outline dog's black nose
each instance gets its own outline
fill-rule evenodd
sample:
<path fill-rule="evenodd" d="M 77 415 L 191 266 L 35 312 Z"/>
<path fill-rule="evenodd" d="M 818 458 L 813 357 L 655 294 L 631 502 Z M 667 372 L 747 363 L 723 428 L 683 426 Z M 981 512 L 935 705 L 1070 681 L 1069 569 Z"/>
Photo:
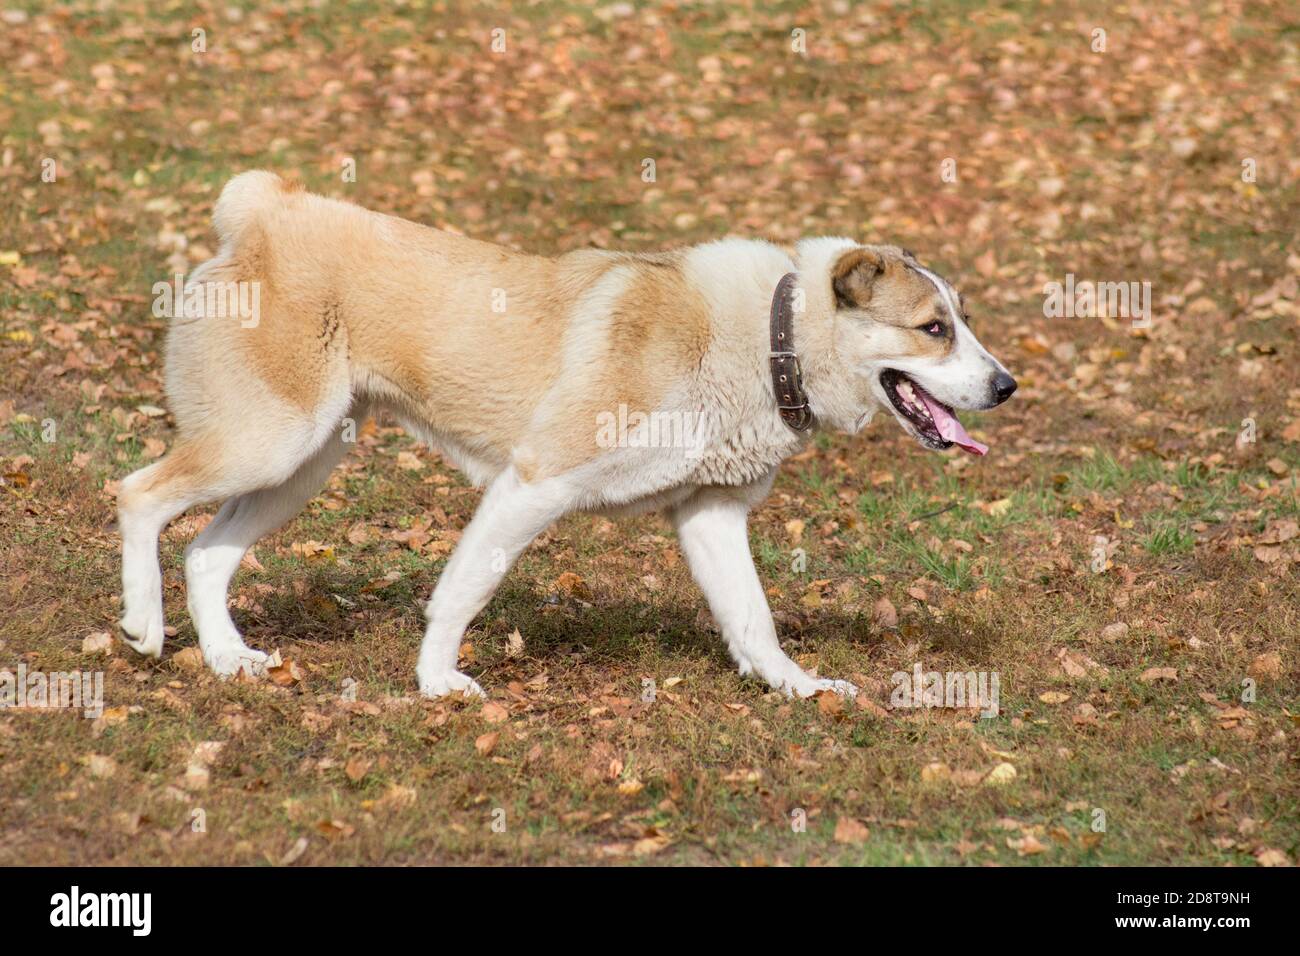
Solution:
<path fill-rule="evenodd" d="M 1017 389 L 1017 381 L 1004 371 L 1000 371 L 995 377 L 992 384 L 993 393 L 996 399 L 996 404 L 1003 404 Z"/>

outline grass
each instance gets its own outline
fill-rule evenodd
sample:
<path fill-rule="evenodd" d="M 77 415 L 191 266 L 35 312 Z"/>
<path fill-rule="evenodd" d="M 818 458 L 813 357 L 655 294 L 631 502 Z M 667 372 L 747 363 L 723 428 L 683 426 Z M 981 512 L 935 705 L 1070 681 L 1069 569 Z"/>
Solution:
<path fill-rule="evenodd" d="M 1164 524 L 1154 530 L 1143 539 L 1143 545 L 1149 554 L 1156 557 L 1191 553 L 1195 544 L 1195 536 L 1189 531 L 1176 525 Z"/>
<path fill-rule="evenodd" d="M 0 863 L 964 865 L 1275 865 L 1300 853 L 1294 774 L 1300 620 L 1295 538 L 1271 545 L 1300 514 L 1297 373 L 1288 353 L 1297 315 L 1291 242 L 1300 201 L 1279 160 L 1300 148 L 1272 96 L 1288 83 L 1295 12 L 1278 3 L 1223 15 L 1186 4 L 1173 19 L 1085 3 L 856 7 L 828 15 L 793 4 L 597 10 L 576 4 L 505 11 L 473 3 L 347 4 L 328 13 L 293 2 L 273 17 L 242 1 L 208 14 L 209 54 L 188 54 L 189 19 L 157 16 L 146 4 L 68 2 L 54 15 L 21 1 L 30 18 L 0 34 L 8 72 L 0 92 L 0 254 L 0 358 L 0 668 L 103 671 L 105 717 L 0 709 Z M 658 249 L 733 233 L 787 241 L 821 233 L 898 240 L 952 277 L 975 306 L 979 336 L 1022 382 L 1008 406 L 963 419 L 993 450 L 986 459 L 923 452 L 884 417 L 857 436 L 822 434 L 784 467 L 749 533 L 784 648 L 804 666 L 860 684 L 859 702 L 789 701 L 734 671 L 669 527 L 659 518 L 566 517 L 533 545 L 464 638 L 461 665 L 489 689 L 493 704 L 417 699 L 413 671 L 424 602 L 480 495 L 441 458 L 380 421 L 295 522 L 261 542 L 232 585 L 232 614 L 250 642 L 292 662 L 277 682 L 219 682 L 191 664 L 196 636 L 185 609 L 182 551 L 211 507 L 176 521 L 160 543 L 169 639 L 160 662 L 82 646 L 120 615 L 113 485 L 173 441 L 169 420 L 138 411 L 163 404 L 163 323 L 148 313 L 151 284 L 174 271 L 159 233 L 184 234 L 188 268 L 213 250 L 206 220 L 221 183 L 259 164 L 378 209 L 548 254 L 591 246 Z M 1153 281 L 1157 322 L 1146 337 L 1093 320 L 1045 320 L 1038 290 L 1064 275 Z M 1000 713 L 889 709 L 893 675 L 922 669 L 1000 675 Z M 1234 180 L 1243 143 L 1262 154 L 1255 191 Z M 1104 15 L 1116 53 L 1092 54 L 1085 27 Z M 809 57 L 786 54 L 793 22 L 808 28 Z M 510 38 L 506 57 L 486 52 L 487 32 L 501 26 Z M 931 175 L 945 156 L 959 158 L 958 184 Z M 62 164 L 54 185 L 32 175 L 49 154 Z M 339 156 L 358 158 L 358 182 L 339 181 Z M 638 177 L 644 156 L 658 161 L 653 192 Z M 1247 416 L 1259 426 L 1254 445 L 1234 445 Z M 1232 37 L 1189 53 L 1188 35 Z M 1194 137 L 1189 161 L 1160 145 Z"/>

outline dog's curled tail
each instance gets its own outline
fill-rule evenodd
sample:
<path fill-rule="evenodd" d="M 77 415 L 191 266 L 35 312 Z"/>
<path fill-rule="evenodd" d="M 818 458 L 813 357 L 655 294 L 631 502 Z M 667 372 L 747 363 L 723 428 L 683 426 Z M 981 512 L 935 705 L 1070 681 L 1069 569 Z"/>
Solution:
<path fill-rule="evenodd" d="M 298 191 L 302 188 L 298 183 L 287 182 L 275 173 L 264 170 L 252 170 L 235 176 L 224 187 L 215 205 L 212 217 L 214 228 L 223 246 L 235 245 L 248 227 L 267 207 L 279 201 L 284 195 Z"/>

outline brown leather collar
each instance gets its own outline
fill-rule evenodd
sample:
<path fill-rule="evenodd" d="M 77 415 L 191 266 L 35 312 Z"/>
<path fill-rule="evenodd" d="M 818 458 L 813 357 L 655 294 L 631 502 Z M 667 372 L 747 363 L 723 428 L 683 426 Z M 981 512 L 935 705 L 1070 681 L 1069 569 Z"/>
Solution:
<path fill-rule="evenodd" d="M 805 431 L 811 426 L 813 418 L 803 386 L 802 375 L 798 358 L 794 350 L 792 292 L 798 276 L 794 273 L 786 273 L 778 283 L 772 299 L 770 318 L 770 336 L 771 348 L 769 356 L 774 392 L 780 414 L 786 425 L 797 431 Z"/>

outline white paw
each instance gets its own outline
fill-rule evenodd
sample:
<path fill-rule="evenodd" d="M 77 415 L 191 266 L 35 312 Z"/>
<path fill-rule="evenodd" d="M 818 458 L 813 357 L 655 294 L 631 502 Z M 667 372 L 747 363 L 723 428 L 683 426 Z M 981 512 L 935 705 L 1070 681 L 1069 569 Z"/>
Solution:
<path fill-rule="evenodd" d="M 824 691 L 830 691 L 843 696 L 855 697 L 859 689 L 849 681 L 817 678 L 800 671 L 797 676 L 793 675 L 777 685 L 788 697 L 807 698 Z"/>
<path fill-rule="evenodd" d="M 241 642 L 221 644 L 215 647 L 210 646 L 202 648 L 203 656 L 210 669 L 220 677 L 231 677 L 243 670 L 250 676 L 259 676 L 264 673 L 268 655 L 262 652 L 249 648 Z"/>
<path fill-rule="evenodd" d="M 430 698 L 439 698 L 458 691 L 462 692 L 467 696 L 487 697 L 484 691 L 472 678 L 458 671 L 447 671 L 432 674 L 418 673 L 420 694 Z"/>
<path fill-rule="evenodd" d="M 816 679 L 817 691 L 831 691 L 842 696 L 846 696 L 852 698 L 856 697 L 859 690 L 857 686 L 848 681 L 831 679 Z"/>
<path fill-rule="evenodd" d="M 129 612 L 119 621 L 119 626 L 124 633 L 122 642 L 142 655 L 156 658 L 161 656 L 164 643 L 164 626 L 161 618 L 143 614 L 134 614 Z"/>

